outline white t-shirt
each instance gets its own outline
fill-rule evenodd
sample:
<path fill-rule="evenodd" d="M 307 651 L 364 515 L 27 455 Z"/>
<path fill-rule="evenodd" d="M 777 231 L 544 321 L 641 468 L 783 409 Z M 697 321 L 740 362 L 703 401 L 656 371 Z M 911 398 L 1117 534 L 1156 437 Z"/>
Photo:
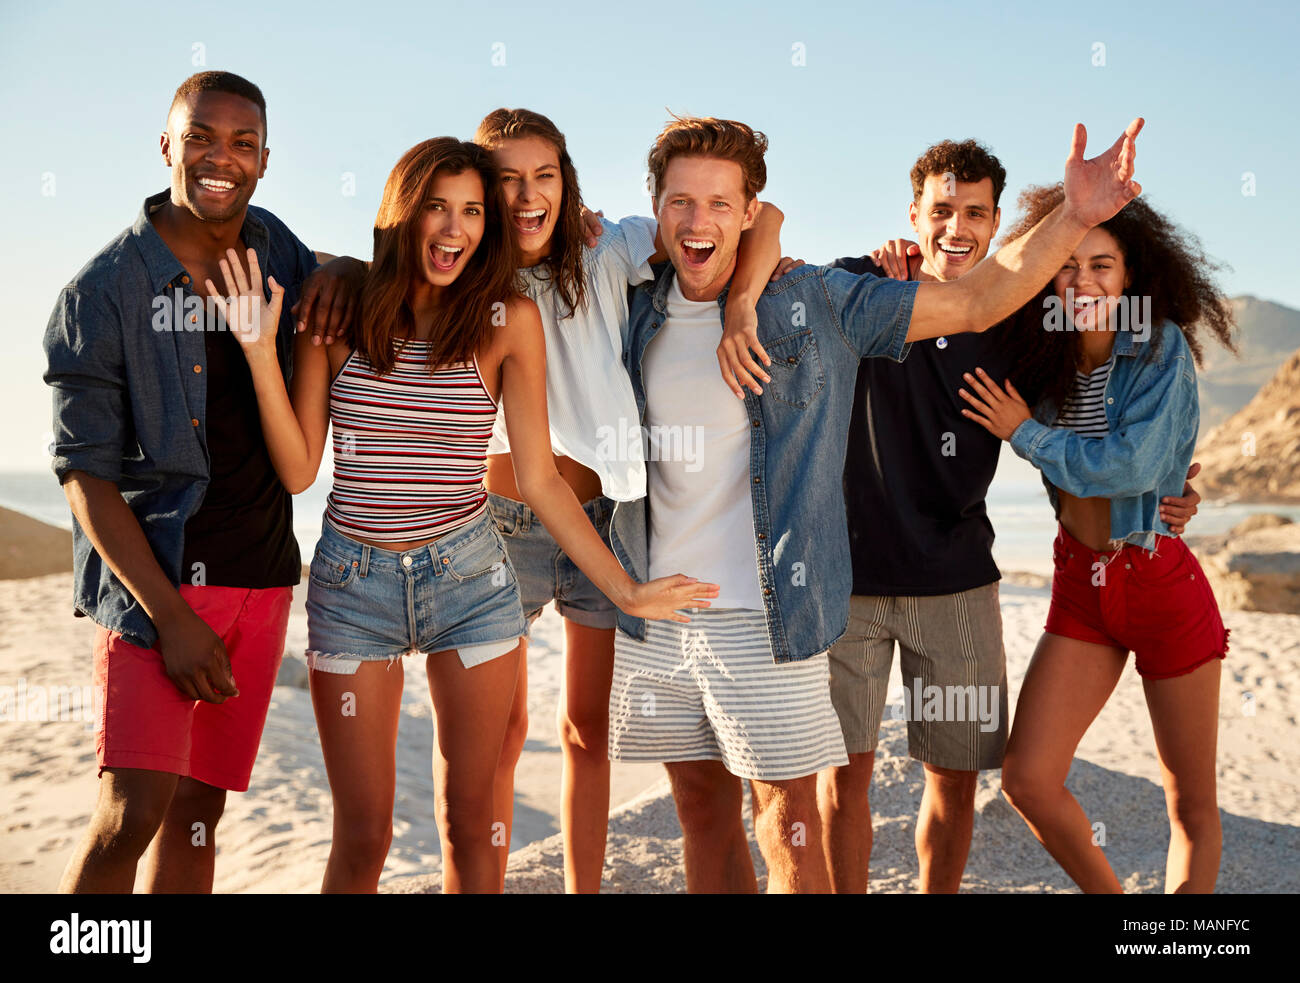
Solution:
<path fill-rule="evenodd" d="M 667 320 L 646 347 L 642 363 L 647 402 L 646 423 L 650 518 L 649 541 L 649 574 L 652 579 L 679 573 L 720 585 L 720 594 L 711 607 L 763 610 L 758 574 L 750 483 L 750 422 L 744 403 L 733 395 L 720 376 L 715 352 L 723 331 L 717 301 L 695 302 L 685 299 L 675 277 L 667 298 Z"/>
<path fill-rule="evenodd" d="M 525 294 L 537 303 L 543 324 L 546 348 L 548 415 L 553 453 L 578 461 L 600 476 L 603 494 L 614 501 L 630 501 L 646 496 L 646 468 L 636 436 L 638 413 L 630 378 L 621 361 L 628 322 L 627 288 L 653 277 L 647 260 L 653 255 L 656 224 L 652 218 L 628 217 L 617 223 L 602 221 L 605 229 L 594 249 L 583 247 L 586 302 L 573 316 L 561 319 L 568 311 L 545 265 L 520 270 Z M 487 454 L 510 452 L 503 405 L 498 411 Z"/>

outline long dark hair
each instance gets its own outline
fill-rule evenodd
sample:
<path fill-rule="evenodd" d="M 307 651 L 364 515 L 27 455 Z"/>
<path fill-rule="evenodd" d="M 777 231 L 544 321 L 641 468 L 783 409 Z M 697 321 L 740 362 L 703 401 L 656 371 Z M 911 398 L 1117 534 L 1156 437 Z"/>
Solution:
<path fill-rule="evenodd" d="M 354 333 L 355 346 L 381 375 L 392 370 L 397 356 L 394 342 L 413 336 L 415 325 L 409 298 L 411 282 L 424 274 L 418 227 L 437 174 L 457 174 L 470 170 L 478 172 L 484 187 L 485 224 L 482 239 L 464 269 L 443 293 L 430 335 L 429 368 L 467 361 L 491 341 L 497 304 L 507 303 L 518 294 L 516 286 L 517 252 L 496 167 L 486 149 L 448 136 L 422 141 L 403 155 L 388 177 L 374 227 L 374 258 L 362 288 Z"/>
<path fill-rule="evenodd" d="M 1143 198 L 1135 198 L 1102 226 L 1118 241 L 1131 281 L 1125 292 L 1129 311 L 1136 310 L 1140 298 L 1150 298 L 1151 323 L 1150 352 L 1159 345 L 1162 326 L 1168 320 L 1179 326 L 1198 367 L 1203 363 L 1203 338 L 1207 333 L 1229 350 L 1237 352 L 1234 336 L 1235 320 L 1230 304 L 1214 282 L 1213 273 L 1222 267 L 1207 258 L 1198 239 L 1152 208 Z M 1043 330 L 1044 301 L 1054 292 L 1049 282 L 1037 296 L 1005 324 L 1007 343 L 1020 353 L 1011 377 L 1028 398 L 1048 398 L 1059 406 L 1069 394 L 1080 359 L 1080 339 L 1077 332 Z M 1004 238 L 1004 244 L 1025 235 L 1065 199 L 1063 184 L 1028 187 L 1017 199 L 1021 216 Z"/>
<path fill-rule="evenodd" d="M 582 199 L 575 166 L 568 152 L 565 137 L 548 117 L 530 110 L 499 108 L 486 115 L 478 126 L 474 139 L 475 143 L 489 150 L 496 150 L 504 140 L 537 137 L 553 145 L 558 157 L 563 187 L 563 200 L 552 238 L 550 254 L 543 261 L 555 283 L 555 288 L 567 309 L 562 318 L 571 317 L 586 301 L 585 281 L 582 252 L 585 236 L 581 215 Z"/>

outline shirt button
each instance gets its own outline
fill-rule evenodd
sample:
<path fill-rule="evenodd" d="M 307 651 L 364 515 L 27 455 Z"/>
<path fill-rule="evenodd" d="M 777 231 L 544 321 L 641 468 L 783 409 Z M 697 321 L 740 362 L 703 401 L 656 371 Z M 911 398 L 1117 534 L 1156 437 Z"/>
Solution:
<path fill-rule="evenodd" d="M 1107 400 L 1107 404 L 1113 404 L 1114 402 L 1114 398 L 1112 397 L 1108 397 Z"/>
<path fill-rule="evenodd" d="M 190 278 L 186 275 L 181 276 L 181 281 L 183 284 L 187 284 L 190 282 Z"/>
<path fill-rule="evenodd" d="M 940 336 L 936 341 L 936 347 L 940 349 L 946 348 L 948 344 L 948 340 L 944 337 Z"/>
<path fill-rule="evenodd" d="M 408 567 L 412 566 L 412 558 L 408 555 L 404 555 L 402 558 L 402 562 L 403 566 Z"/>
<path fill-rule="evenodd" d="M 1131 569 L 1131 564 L 1127 563 L 1125 565 L 1125 569 Z"/>
<path fill-rule="evenodd" d="M 202 368 L 200 364 L 195 364 L 193 367 L 193 372 L 197 374 L 202 372 Z"/>
<path fill-rule="evenodd" d="M 449 563 L 449 559 L 447 558 L 443 558 L 440 562 L 444 565 L 448 565 Z"/>
<path fill-rule="evenodd" d="M 193 427 L 197 427 L 199 426 L 199 422 L 197 418 L 192 418 L 191 421 Z"/>
<path fill-rule="evenodd" d="M 762 593 L 766 596 L 770 596 L 772 592 L 771 588 L 764 588 Z"/>
<path fill-rule="evenodd" d="M 753 478 L 753 483 L 757 485 L 761 483 L 761 478 L 757 476 Z"/>
<path fill-rule="evenodd" d="M 757 429 L 760 425 L 760 421 L 756 419 L 755 418 L 752 422 L 752 426 Z"/>
<path fill-rule="evenodd" d="M 766 538 L 764 533 L 758 533 L 757 535 L 757 539 L 761 541 L 761 540 L 765 540 L 765 538 Z"/>
<path fill-rule="evenodd" d="M 658 321 L 653 321 L 651 327 L 654 328 L 658 328 L 660 325 Z"/>

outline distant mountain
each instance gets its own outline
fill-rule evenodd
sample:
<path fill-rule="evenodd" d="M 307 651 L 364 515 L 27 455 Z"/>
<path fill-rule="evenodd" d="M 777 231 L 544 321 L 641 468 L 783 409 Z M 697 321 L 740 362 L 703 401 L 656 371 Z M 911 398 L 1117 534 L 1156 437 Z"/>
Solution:
<path fill-rule="evenodd" d="M 1237 318 L 1240 359 L 1208 339 L 1205 344 L 1205 366 L 1198 370 L 1202 436 L 1246 405 L 1300 344 L 1300 311 L 1250 296 L 1242 296 L 1230 300 Z"/>
<path fill-rule="evenodd" d="M 1194 483 L 1205 498 L 1267 503 L 1300 503 L 1300 350 L 1297 350 L 1245 406 L 1217 427 L 1205 434 L 1193 458 L 1203 464 L 1203 470 Z"/>

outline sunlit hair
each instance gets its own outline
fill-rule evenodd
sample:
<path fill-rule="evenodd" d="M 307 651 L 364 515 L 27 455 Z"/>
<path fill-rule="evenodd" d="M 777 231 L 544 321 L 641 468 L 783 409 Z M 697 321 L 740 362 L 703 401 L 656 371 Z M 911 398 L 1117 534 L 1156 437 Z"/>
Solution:
<path fill-rule="evenodd" d="M 565 137 L 547 116 L 525 109 L 498 108 L 485 116 L 475 132 L 474 142 L 491 151 L 498 149 L 505 140 L 535 137 L 547 141 L 554 147 L 558 159 L 563 190 L 562 202 L 550 245 L 550 252 L 542 263 L 555 283 L 555 288 L 567 309 L 563 317 L 569 317 L 585 303 L 586 297 L 583 261 L 584 228 L 581 216 L 582 200 L 576 169 L 568 152 Z"/>
<path fill-rule="evenodd" d="M 450 137 L 439 137 L 419 143 L 404 154 L 388 177 L 374 227 L 373 260 L 361 291 L 354 337 L 357 347 L 381 375 L 392 370 L 399 342 L 414 336 L 414 315 L 409 301 L 413 283 L 425 275 L 420 224 L 431 195 L 435 177 L 474 171 L 481 177 L 484 191 L 485 222 L 482 239 L 458 276 L 443 292 L 430 336 L 429 369 L 469 360 L 490 342 L 494 329 L 494 304 L 507 303 L 516 295 L 517 251 L 508 221 L 498 174 L 490 154 L 482 147 Z"/>
<path fill-rule="evenodd" d="M 652 182 L 651 190 L 657 199 L 668 165 L 674 157 L 713 157 L 732 161 L 738 164 L 742 171 L 746 204 L 764 189 L 766 181 L 765 153 L 769 143 L 766 136 L 741 122 L 714 118 L 674 116 L 658 136 L 648 156 L 648 166 Z"/>
<path fill-rule="evenodd" d="M 1140 298 L 1150 297 L 1151 327 L 1148 355 L 1159 347 L 1162 326 L 1167 320 L 1179 326 L 1198 367 L 1203 363 L 1203 338 L 1207 333 L 1229 350 L 1235 352 L 1235 317 L 1230 304 L 1215 282 L 1212 274 L 1221 267 L 1207 258 L 1198 239 L 1152 208 L 1143 198 L 1132 199 L 1112 218 L 1100 224 L 1119 244 L 1131 282 L 1125 292 L 1129 311 L 1137 311 Z M 1081 358 L 1081 335 L 1075 331 L 1052 332 L 1043 330 L 1044 301 L 1055 291 L 1051 282 L 1013 320 L 1013 336 L 1007 341 L 1019 351 L 1019 363 L 1011 375 L 1017 384 L 1061 404 L 1069 392 Z M 1019 197 L 1020 218 L 1004 239 L 1005 243 L 1023 236 L 1065 200 L 1063 183 L 1028 188 Z"/>
<path fill-rule="evenodd" d="M 998 207 L 1006 180 L 1006 172 L 1000 161 L 984 147 L 970 138 L 959 143 L 947 139 L 928 148 L 917 160 L 913 166 L 910 175 L 915 201 L 919 202 L 922 196 L 926 179 L 932 175 L 942 176 L 951 173 L 957 181 L 965 183 L 977 183 L 987 177 L 992 181 L 994 207 Z"/>

